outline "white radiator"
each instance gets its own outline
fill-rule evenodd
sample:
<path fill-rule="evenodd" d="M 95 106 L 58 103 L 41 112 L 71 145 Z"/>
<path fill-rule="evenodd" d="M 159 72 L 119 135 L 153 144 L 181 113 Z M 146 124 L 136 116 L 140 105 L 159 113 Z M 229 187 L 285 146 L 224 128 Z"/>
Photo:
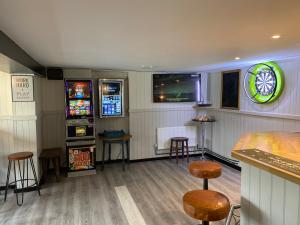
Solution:
<path fill-rule="evenodd" d="M 158 149 L 169 149 L 170 147 L 170 138 L 175 137 L 188 137 L 189 139 L 188 143 L 190 147 L 195 147 L 197 142 L 197 127 L 195 126 L 181 126 L 179 127 L 169 127 L 157 128 L 157 145 Z"/>

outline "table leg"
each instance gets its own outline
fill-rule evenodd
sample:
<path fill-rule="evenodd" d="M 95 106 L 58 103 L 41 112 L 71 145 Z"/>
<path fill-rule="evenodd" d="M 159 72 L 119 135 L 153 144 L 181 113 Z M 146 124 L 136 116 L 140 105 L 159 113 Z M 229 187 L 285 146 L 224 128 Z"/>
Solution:
<path fill-rule="evenodd" d="M 109 163 L 111 160 L 111 143 L 109 143 Z"/>
<path fill-rule="evenodd" d="M 56 158 L 53 158 L 52 160 L 55 171 L 56 179 L 57 183 L 59 180 L 59 160 L 56 156 Z"/>
<path fill-rule="evenodd" d="M 178 141 L 176 141 L 176 162 L 178 165 Z"/>
<path fill-rule="evenodd" d="M 42 178 L 43 182 L 44 183 L 45 183 L 47 179 L 48 171 L 48 160 L 46 159 L 42 159 L 42 163 L 43 173 L 43 180 Z"/>
<path fill-rule="evenodd" d="M 129 141 L 126 142 L 127 156 L 127 162 L 130 163 L 130 145 Z"/>
<path fill-rule="evenodd" d="M 204 128 L 205 124 L 205 123 L 202 122 L 201 125 L 201 129 L 202 141 L 201 145 L 202 153 L 202 159 L 205 159 L 204 152 L 205 154 L 205 149 L 204 151 L 205 145 L 204 144 L 205 140 L 205 136 L 204 131 L 205 133 L 205 126 Z"/>
<path fill-rule="evenodd" d="M 105 156 L 105 142 L 103 141 L 102 155 L 102 170 L 104 170 Z"/>
<path fill-rule="evenodd" d="M 122 163 L 123 171 L 125 171 L 125 159 L 124 154 L 125 156 L 124 147 L 124 142 L 122 142 L 121 146 L 122 144 Z"/>

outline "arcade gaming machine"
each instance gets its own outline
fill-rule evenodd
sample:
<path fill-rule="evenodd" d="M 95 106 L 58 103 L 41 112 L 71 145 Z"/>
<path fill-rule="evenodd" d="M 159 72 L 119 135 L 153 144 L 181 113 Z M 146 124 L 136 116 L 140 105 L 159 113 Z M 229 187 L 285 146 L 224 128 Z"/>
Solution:
<path fill-rule="evenodd" d="M 67 161 L 68 165 L 67 166 L 68 177 L 96 174 L 95 161 L 96 157 L 95 126 L 93 92 L 93 84 L 92 80 L 65 80 L 65 90 L 66 112 L 66 139 Z"/>

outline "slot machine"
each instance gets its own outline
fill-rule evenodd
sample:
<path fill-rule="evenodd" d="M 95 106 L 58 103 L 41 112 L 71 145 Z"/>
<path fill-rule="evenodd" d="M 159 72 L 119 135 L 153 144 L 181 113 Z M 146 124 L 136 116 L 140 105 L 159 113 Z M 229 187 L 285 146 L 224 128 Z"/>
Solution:
<path fill-rule="evenodd" d="M 67 161 L 68 165 L 67 166 L 68 177 L 95 174 L 96 172 L 95 162 L 96 156 L 95 127 L 94 97 L 93 94 L 93 84 L 92 80 L 73 80 L 65 80 L 65 91 L 66 113 L 66 139 Z"/>

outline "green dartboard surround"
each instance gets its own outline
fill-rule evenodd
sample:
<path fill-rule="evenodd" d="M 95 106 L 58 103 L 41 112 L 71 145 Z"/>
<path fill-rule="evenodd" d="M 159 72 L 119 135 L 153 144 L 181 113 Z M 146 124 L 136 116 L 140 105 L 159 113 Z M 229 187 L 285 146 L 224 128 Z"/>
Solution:
<path fill-rule="evenodd" d="M 281 94 L 283 90 L 284 86 L 284 79 L 283 72 L 279 66 L 276 63 L 272 62 L 268 62 L 266 63 L 262 63 L 255 65 L 253 69 L 252 70 L 252 74 L 256 74 L 254 76 L 250 76 L 249 79 L 248 85 L 250 95 L 253 96 L 253 100 L 258 103 L 269 103 L 275 101 Z M 265 70 L 269 70 L 271 69 L 274 71 L 275 75 L 275 81 L 276 83 L 275 88 L 271 94 L 267 95 L 263 95 L 258 92 L 256 85 L 256 77 L 259 73 L 260 71 Z"/>

